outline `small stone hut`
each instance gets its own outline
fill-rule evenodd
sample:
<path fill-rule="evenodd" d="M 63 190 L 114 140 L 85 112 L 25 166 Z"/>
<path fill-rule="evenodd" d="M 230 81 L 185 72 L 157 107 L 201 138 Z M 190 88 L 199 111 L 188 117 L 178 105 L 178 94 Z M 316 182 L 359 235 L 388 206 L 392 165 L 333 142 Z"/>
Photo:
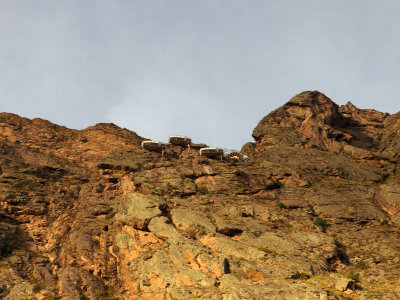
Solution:
<path fill-rule="evenodd" d="M 190 137 L 175 135 L 169 137 L 169 143 L 174 145 L 183 146 L 190 146 L 192 142 Z"/>
<path fill-rule="evenodd" d="M 146 140 L 141 143 L 141 148 L 146 150 L 155 151 L 163 151 L 165 147 L 165 144 L 161 142 L 157 141 L 150 140 Z"/>
<path fill-rule="evenodd" d="M 206 148 L 201 148 L 199 151 L 200 156 L 205 156 L 211 158 L 222 158 L 224 153 L 223 149 L 214 147 L 204 147 Z"/>

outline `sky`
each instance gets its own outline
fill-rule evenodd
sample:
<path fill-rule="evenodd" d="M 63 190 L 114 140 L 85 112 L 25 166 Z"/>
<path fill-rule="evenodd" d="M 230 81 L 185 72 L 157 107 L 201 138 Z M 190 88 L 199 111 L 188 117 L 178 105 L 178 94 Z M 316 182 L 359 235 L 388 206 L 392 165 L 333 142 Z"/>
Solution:
<path fill-rule="evenodd" d="M 254 140 L 250 134 L 261 118 L 282 105 L 295 95 L 306 90 L 318 90 L 340 105 L 350 101 L 359 108 L 371 108 L 390 113 L 400 112 L 400 17 L 400 1 L 396 0 L 278 0 L 190 0 L 34 0 L 0 0 L 0 112 L 11 112 L 30 118 L 43 118 L 70 128 L 81 129 L 99 123 L 110 122 L 133 131 L 146 138 L 167 142 L 170 135 L 187 135 L 195 142 L 231 149 L 240 149 L 244 143 Z"/>

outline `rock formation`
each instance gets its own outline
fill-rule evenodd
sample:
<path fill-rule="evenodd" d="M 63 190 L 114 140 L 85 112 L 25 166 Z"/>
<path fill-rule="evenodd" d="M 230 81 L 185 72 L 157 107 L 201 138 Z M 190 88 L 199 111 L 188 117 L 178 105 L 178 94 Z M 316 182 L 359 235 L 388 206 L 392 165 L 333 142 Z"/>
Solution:
<path fill-rule="evenodd" d="M 393 299 L 400 298 L 400 175 L 398 169 L 400 154 L 400 113 L 391 115 L 372 110 L 359 109 L 350 103 L 340 107 L 324 95 L 315 91 L 301 93 L 261 120 L 253 132 L 255 142 L 244 145 L 241 151 L 250 157 L 249 161 L 222 161 L 199 156 L 196 148 L 167 145 L 164 154 L 144 150 L 139 146 L 144 139 L 130 131 L 111 124 L 98 124 L 83 130 L 73 130 L 39 119 L 31 120 L 7 113 L 0 113 L 0 294 L 3 299 Z"/>

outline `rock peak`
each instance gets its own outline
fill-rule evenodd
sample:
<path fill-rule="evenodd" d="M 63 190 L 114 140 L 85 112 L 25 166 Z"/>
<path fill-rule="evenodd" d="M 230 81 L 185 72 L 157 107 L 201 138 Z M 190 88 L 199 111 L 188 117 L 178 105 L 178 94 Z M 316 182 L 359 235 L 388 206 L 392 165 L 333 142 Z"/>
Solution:
<path fill-rule="evenodd" d="M 328 126 L 332 126 L 341 117 L 338 111 L 339 106 L 326 96 L 318 91 L 306 91 L 297 95 L 291 99 L 284 105 L 263 118 L 253 132 L 253 136 L 256 140 L 260 140 L 261 137 L 268 134 L 272 127 L 279 128 L 285 128 L 290 129 L 307 136 L 311 138 L 322 148 L 326 147 L 326 137 L 327 133 L 323 134 L 323 133 Z"/>
<path fill-rule="evenodd" d="M 345 106 L 346 107 L 354 109 L 358 109 L 357 108 L 352 102 L 348 101 Z"/>
<path fill-rule="evenodd" d="M 383 148 L 388 153 L 395 153 L 386 149 L 393 148 L 393 142 L 397 144 L 393 128 L 386 133 L 383 128 L 391 128 L 390 124 L 396 124 L 393 126 L 397 129 L 396 116 L 389 118 L 389 114 L 382 113 L 372 109 L 359 109 L 350 102 L 340 107 L 324 94 L 317 91 L 305 91 L 295 96 L 282 106 L 269 114 L 261 120 L 253 132 L 253 136 L 258 143 L 259 148 L 264 148 L 262 140 L 266 141 L 273 131 L 276 136 L 282 136 L 287 135 L 288 130 L 294 134 L 302 137 L 306 140 L 305 145 L 311 146 L 315 146 L 321 149 L 336 152 L 341 152 L 344 146 L 349 145 L 364 149 L 370 151 L 381 151 Z M 390 154 L 391 157 L 396 155 Z"/>
<path fill-rule="evenodd" d="M 324 94 L 318 91 L 304 91 L 291 98 L 287 103 L 287 105 L 292 105 L 307 106 L 314 105 L 329 104 L 333 104 L 335 103 Z"/>

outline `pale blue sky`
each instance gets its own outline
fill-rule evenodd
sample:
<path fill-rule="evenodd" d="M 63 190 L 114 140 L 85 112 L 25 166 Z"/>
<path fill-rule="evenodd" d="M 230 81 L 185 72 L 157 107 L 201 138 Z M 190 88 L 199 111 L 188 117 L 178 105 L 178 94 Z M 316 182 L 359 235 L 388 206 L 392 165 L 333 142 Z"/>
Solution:
<path fill-rule="evenodd" d="M 261 118 L 287 101 L 296 94 L 305 90 L 319 90 L 340 105 L 349 101 L 361 108 L 374 108 L 385 112 L 394 113 L 400 110 L 399 88 L 400 70 L 400 1 L 336 0 L 267 0 L 263 1 L 209 0 L 142 0 L 62 0 L 0 0 L 0 111 L 13 112 L 29 118 L 40 117 L 71 128 L 81 129 L 99 122 L 111 122 L 134 131 L 146 138 L 167 141 L 169 135 L 188 135 L 195 141 L 226 148 L 240 148 L 246 141 L 252 141 L 251 132 Z"/>

